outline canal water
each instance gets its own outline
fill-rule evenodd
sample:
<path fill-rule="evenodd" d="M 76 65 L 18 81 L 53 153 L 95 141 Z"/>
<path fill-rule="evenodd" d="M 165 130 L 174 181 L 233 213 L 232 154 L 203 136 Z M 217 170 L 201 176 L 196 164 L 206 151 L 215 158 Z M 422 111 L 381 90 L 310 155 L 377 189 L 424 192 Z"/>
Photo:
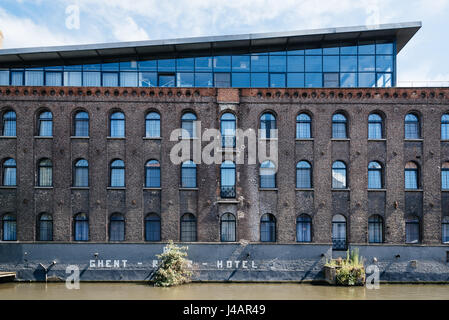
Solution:
<path fill-rule="evenodd" d="M 336 287 L 289 283 L 281 284 L 243 284 L 234 283 L 230 284 L 216 283 L 198 283 L 169 288 L 157 288 L 144 283 L 81 283 L 79 290 L 74 289 L 68 290 L 64 283 L 0 283 L 0 300 L 32 299 L 45 300 L 50 299 L 69 300 L 84 299 L 90 300 L 105 299 L 162 300 L 245 300 L 375 300 L 405 300 L 424 299 L 449 300 L 449 285 L 380 285 L 380 289 L 370 290 L 364 287 Z"/>

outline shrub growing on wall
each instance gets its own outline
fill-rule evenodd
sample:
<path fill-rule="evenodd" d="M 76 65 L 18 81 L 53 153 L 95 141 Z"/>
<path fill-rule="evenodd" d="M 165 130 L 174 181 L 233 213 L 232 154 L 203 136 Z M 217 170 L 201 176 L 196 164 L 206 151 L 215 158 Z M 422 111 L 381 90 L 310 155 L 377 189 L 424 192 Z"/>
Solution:
<path fill-rule="evenodd" d="M 187 247 L 179 247 L 174 244 L 173 241 L 169 241 L 168 245 L 163 253 L 157 256 L 160 261 L 159 267 L 155 273 L 153 278 L 153 282 L 155 286 L 166 287 L 174 286 L 183 284 L 191 281 L 192 272 L 188 268 L 187 251 L 186 253 Z"/>

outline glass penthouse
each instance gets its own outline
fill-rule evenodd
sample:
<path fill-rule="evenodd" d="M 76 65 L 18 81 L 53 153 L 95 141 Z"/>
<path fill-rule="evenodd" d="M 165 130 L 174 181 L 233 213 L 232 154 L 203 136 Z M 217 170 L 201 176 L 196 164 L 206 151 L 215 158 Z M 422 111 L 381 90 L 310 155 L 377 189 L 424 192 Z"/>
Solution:
<path fill-rule="evenodd" d="M 421 26 L 420 22 L 374 26 L 354 27 L 288 32 L 148 41 L 24 49 L 0 50 L 0 85 L 25 86 L 153 87 L 233 87 L 272 88 L 359 87 L 394 87 L 396 83 L 396 56 Z"/>

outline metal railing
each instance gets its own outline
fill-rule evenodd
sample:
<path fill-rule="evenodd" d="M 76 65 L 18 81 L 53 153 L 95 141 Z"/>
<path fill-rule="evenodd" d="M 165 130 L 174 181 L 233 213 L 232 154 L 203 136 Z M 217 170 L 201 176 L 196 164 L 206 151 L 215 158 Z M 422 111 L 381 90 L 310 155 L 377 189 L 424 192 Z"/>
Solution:
<path fill-rule="evenodd" d="M 427 81 L 423 80 L 425 81 L 398 81 L 397 83 L 397 87 L 449 87 L 449 81 Z"/>
<path fill-rule="evenodd" d="M 221 193 L 221 198 L 235 198 L 236 196 L 236 190 L 235 186 L 221 186 L 221 190 L 220 195 Z"/>
<path fill-rule="evenodd" d="M 333 246 L 333 250 L 347 250 L 347 242 L 345 238 L 335 238 L 333 239 L 332 240 Z"/>

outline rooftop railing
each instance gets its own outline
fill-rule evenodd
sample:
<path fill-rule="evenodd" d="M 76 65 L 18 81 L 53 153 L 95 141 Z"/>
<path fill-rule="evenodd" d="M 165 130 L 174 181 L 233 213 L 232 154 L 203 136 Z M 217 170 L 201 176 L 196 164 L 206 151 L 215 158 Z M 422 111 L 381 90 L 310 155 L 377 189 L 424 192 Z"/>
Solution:
<path fill-rule="evenodd" d="M 449 81 L 398 81 L 397 83 L 397 87 L 449 87 Z"/>

